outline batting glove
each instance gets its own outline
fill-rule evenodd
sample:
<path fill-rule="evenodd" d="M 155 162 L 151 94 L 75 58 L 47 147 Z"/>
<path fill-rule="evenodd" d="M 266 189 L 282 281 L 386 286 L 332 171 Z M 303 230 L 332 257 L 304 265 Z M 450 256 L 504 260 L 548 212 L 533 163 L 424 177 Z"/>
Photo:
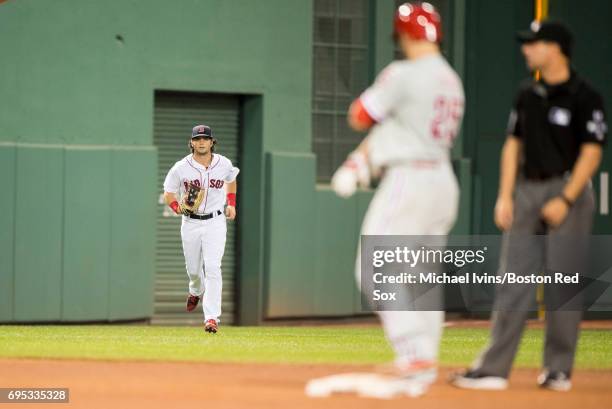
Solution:
<path fill-rule="evenodd" d="M 358 180 L 355 170 L 343 165 L 335 172 L 331 180 L 331 184 L 336 194 L 341 197 L 346 198 L 352 196 L 355 192 L 357 188 L 357 184 Z"/>
<path fill-rule="evenodd" d="M 337 195 L 344 198 L 348 198 L 354 194 L 358 185 L 364 188 L 369 187 L 370 181 L 370 171 L 365 157 L 362 153 L 354 152 L 347 159 L 344 163 L 334 174 L 331 181 L 332 186 Z"/>
<path fill-rule="evenodd" d="M 369 187 L 370 183 L 370 171 L 368 163 L 366 158 L 364 154 L 360 152 L 352 152 L 349 156 L 345 162 L 345 165 L 355 169 L 356 174 L 359 185 L 363 188 Z"/>

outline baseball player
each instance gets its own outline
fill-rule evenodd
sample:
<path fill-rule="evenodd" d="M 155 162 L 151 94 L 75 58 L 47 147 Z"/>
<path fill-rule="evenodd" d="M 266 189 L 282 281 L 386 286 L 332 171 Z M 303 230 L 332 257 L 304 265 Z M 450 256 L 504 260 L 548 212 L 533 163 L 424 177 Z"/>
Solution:
<path fill-rule="evenodd" d="M 464 91 L 459 77 L 440 53 L 439 43 L 442 38 L 440 17 L 432 5 L 425 3 L 405 3 L 399 7 L 395 15 L 395 36 L 407 59 L 391 63 L 381 72 L 374 83 L 349 107 L 348 120 L 351 127 L 359 131 L 369 130 L 369 134 L 332 177 L 332 185 L 338 196 L 347 197 L 354 193 L 358 185 L 368 186 L 371 170 L 377 173 L 384 169 L 384 175 L 365 216 L 361 230 L 361 235 L 447 235 L 455 221 L 458 208 L 459 188 L 451 166 L 449 151 L 460 128 L 464 110 Z M 404 378 L 422 379 L 428 384 L 435 380 L 437 372 L 436 363 L 443 319 L 443 311 L 384 311 L 379 313 L 387 337 L 395 351 L 394 371 Z M 356 262 L 357 280 L 360 281 L 360 254 Z"/>
<path fill-rule="evenodd" d="M 205 125 L 198 125 L 193 128 L 189 145 L 192 153 L 179 161 L 169 170 L 164 182 L 164 198 L 167 205 L 177 214 L 182 214 L 181 237 L 189 280 L 189 294 L 187 300 L 187 311 L 193 311 L 202 298 L 205 332 L 217 333 L 221 311 L 222 285 L 221 262 L 224 253 L 226 238 L 226 221 L 224 215 L 232 221 L 236 216 L 236 198 L 237 184 L 236 179 L 239 171 L 228 158 L 214 152 L 217 141 L 213 136 L 211 128 Z M 193 186 L 201 192 L 201 203 L 191 210 L 186 203 Z"/>

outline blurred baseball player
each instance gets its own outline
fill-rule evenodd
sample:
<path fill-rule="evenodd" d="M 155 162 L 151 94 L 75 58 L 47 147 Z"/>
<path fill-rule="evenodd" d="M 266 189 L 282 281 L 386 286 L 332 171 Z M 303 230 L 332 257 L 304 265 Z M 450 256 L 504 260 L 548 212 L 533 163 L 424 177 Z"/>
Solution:
<path fill-rule="evenodd" d="M 226 238 L 226 221 L 224 215 L 232 221 L 236 216 L 236 197 L 238 168 L 234 167 L 229 159 L 214 152 L 217 141 L 213 136 L 211 128 L 205 125 L 198 125 L 193 128 L 189 145 L 192 153 L 174 164 L 166 176 L 164 183 L 164 198 L 167 205 L 177 214 L 182 214 L 181 234 L 187 273 L 189 277 L 189 295 L 187 299 L 187 311 L 193 311 L 203 297 L 205 330 L 210 333 L 217 333 L 221 308 L 222 285 L 221 262 L 224 253 Z M 197 201 L 196 207 L 190 210 L 187 204 L 189 193 L 194 189 L 199 192 L 201 203 Z"/>
<path fill-rule="evenodd" d="M 351 105 L 348 115 L 349 126 L 358 131 L 369 130 L 369 134 L 332 177 L 332 186 L 338 195 L 346 198 L 355 192 L 358 184 L 368 186 L 372 168 L 376 174 L 384 169 L 384 176 L 371 202 L 361 228 L 361 235 L 447 235 L 455 221 L 458 208 L 459 188 L 451 166 L 449 151 L 459 131 L 464 111 L 464 94 L 461 80 L 441 54 L 439 44 L 442 36 L 440 17 L 432 5 L 425 3 L 406 3 L 399 7 L 395 16 L 395 36 L 407 59 L 391 63 L 383 70 L 372 85 Z M 379 313 L 387 337 L 395 352 L 394 371 L 404 378 L 426 379 L 427 384 L 433 382 L 437 373 L 436 364 L 444 311 L 384 311 Z M 360 280 L 360 260 L 357 256 L 357 280 Z"/>

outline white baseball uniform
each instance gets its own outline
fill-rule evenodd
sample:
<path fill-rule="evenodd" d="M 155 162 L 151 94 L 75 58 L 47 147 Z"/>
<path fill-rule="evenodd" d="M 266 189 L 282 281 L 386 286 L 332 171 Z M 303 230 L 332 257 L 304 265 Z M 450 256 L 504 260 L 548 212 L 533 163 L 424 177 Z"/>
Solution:
<path fill-rule="evenodd" d="M 371 165 L 375 168 L 385 168 L 385 173 L 363 221 L 361 235 L 447 235 L 455 222 L 458 209 L 459 189 L 450 161 L 450 150 L 453 140 L 459 131 L 464 111 L 464 93 L 460 78 L 440 54 L 417 59 L 393 62 L 382 71 L 373 85 L 362 94 L 360 99 L 367 113 L 378 122 L 370 131 L 368 137 L 368 154 Z M 391 343 L 399 362 L 436 361 L 443 319 L 443 311 L 384 311 L 379 313 L 386 334 Z M 357 279 L 360 280 L 360 260 L 357 256 Z"/>
<path fill-rule="evenodd" d="M 211 163 L 208 169 L 195 160 L 191 154 L 178 161 L 169 171 L 164 182 L 164 191 L 182 197 L 185 193 L 189 182 L 204 187 L 206 191 L 206 196 L 196 213 L 200 215 L 213 214 L 212 218 L 205 220 L 194 219 L 187 216 L 182 216 L 181 234 L 187 272 L 189 279 L 189 291 L 191 295 L 203 296 L 203 303 L 204 321 L 211 319 L 219 320 L 221 313 L 221 305 L 222 285 L 221 262 L 224 253 L 226 238 L 226 219 L 224 213 L 224 208 L 226 201 L 226 191 L 223 184 L 235 181 L 239 171 L 229 159 L 214 152 Z"/>

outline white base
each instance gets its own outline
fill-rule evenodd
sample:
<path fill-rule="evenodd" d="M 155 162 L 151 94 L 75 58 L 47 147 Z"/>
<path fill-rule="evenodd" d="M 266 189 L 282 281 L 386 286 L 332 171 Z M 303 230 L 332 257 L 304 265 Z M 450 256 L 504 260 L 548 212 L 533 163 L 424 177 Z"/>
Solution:
<path fill-rule="evenodd" d="M 306 395 L 313 398 L 329 397 L 335 393 L 354 393 L 361 397 L 365 397 L 383 399 L 390 399 L 403 396 L 412 397 L 417 397 L 423 395 L 427 390 L 431 383 L 405 379 L 377 374 L 371 373 L 345 373 L 311 380 L 307 384 L 305 388 Z"/>

